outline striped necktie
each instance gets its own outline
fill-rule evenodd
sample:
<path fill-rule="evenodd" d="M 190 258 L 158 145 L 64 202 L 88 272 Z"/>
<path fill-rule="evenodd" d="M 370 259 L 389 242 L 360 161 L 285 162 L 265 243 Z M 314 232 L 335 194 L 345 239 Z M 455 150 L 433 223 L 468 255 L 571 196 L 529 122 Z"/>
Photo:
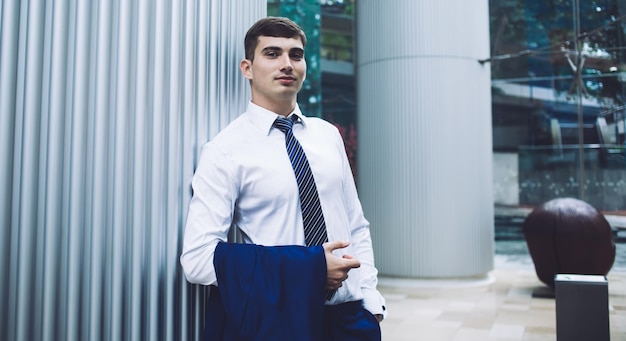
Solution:
<path fill-rule="evenodd" d="M 316 246 L 328 241 L 325 223 L 314 178 L 304 151 L 298 141 L 293 134 L 292 129 L 295 120 L 297 120 L 297 116 L 292 114 L 291 118 L 277 118 L 273 125 L 284 133 L 287 152 L 291 161 L 299 190 L 300 201 L 304 228 L 304 233 L 306 246 Z"/>
<path fill-rule="evenodd" d="M 304 151 L 292 131 L 294 121 L 298 119 L 297 115 L 293 115 L 289 118 L 278 117 L 273 125 L 284 133 L 287 152 L 289 156 L 296 179 L 298 185 L 301 207 L 304 228 L 305 242 L 306 246 L 315 246 L 320 245 L 328 241 L 326 227 L 314 178 Z M 330 290 L 325 292 L 325 299 L 330 300 L 334 295 L 337 290 Z"/>

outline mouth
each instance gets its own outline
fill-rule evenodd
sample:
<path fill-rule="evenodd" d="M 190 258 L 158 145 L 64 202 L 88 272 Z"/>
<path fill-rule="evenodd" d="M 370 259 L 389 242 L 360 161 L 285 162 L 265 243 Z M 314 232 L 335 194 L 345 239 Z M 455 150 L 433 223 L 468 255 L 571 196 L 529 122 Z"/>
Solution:
<path fill-rule="evenodd" d="M 280 83 L 284 85 L 288 85 L 293 83 L 297 80 L 293 77 L 287 76 L 283 76 L 275 78 L 280 82 Z"/>

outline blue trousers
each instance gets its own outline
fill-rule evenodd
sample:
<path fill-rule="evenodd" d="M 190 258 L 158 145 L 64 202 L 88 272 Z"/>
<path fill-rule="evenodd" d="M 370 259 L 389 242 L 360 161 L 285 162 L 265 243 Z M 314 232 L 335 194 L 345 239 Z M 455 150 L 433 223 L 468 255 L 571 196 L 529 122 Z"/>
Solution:
<path fill-rule="evenodd" d="M 381 341 L 381 330 L 378 322 L 374 316 L 362 306 L 362 301 L 354 301 L 337 305 L 325 306 L 324 317 L 323 340 L 334 341 Z"/>
<path fill-rule="evenodd" d="M 307 339 L 329 341 L 381 341 L 381 330 L 378 322 L 374 316 L 362 306 L 362 301 L 356 301 L 330 306 L 325 306 L 324 312 L 322 332 L 322 338 L 310 331 L 302 331 L 306 334 L 298 336 L 298 339 Z M 206 319 L 203 339 L 209 341 L 236 340 L 273 341 L 276 337 L 276 341 L 280 341 L 285 335 L 274 335 L 270 336 L 271 340 L 264 340 L 263 336 L 257 334 L 253 336 L 241 337 L 237 331 L 227 327 L 226 315 L 222 313 L 216 313 L 223 310 L 221 297 L 217 288 L 212 287 L 209 306 L 213 308 L 212 313 L 208 315 Z M 215 310 L 215 306 L 220 306 L 220 309 Z"/>

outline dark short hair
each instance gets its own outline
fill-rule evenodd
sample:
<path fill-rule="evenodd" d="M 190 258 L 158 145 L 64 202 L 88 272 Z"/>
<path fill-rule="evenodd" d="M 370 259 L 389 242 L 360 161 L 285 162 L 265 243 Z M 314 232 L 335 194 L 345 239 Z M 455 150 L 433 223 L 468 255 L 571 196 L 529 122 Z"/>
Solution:
<path fill-rule="evenodd" d="M 288 18 L 282 17 L 267 17 L 257 21 L 255 24 L 253 24 L 247 32 L 244 40 L 245 58 L 252 61 L 254 58 L 254 52 L 258 44 L 258 38 L 262 36 L 292 38 L 299 37 L 305 47 L 307 42 L 305 33 L 300 26 Z"/>

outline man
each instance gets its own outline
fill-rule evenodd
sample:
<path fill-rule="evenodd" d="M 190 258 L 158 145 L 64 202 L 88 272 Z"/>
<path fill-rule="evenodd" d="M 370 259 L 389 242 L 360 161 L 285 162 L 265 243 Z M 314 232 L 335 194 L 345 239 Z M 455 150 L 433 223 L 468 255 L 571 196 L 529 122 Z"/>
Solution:
<path fill-rule="evenodd" d="M 384 299 L 376 289 L 377 279 L 368 222 L 364 217 L 341 137 L 335 127 L 323 120 L 304 116 L 295 101 L 306 75 L 304 52 L 307 37 L 298 25 L 286 18 L 269 17 L 260 20 L 249 29 L 244 40 L 245 58 L 240 63 L 241 73 L 249 80 L 252 96 L 248 109 L 203 147 L 192 185 L 194 193 L 189 207 L 181 261 L 186 277 L 190 282 L 212 286 L 205 330 L 209 339 L 258 340 L 380 340 L 379 323 L 385 314 Z M 242 233 L 245 244 L 225 243 L 231 225 L 236 225 Z"/>

